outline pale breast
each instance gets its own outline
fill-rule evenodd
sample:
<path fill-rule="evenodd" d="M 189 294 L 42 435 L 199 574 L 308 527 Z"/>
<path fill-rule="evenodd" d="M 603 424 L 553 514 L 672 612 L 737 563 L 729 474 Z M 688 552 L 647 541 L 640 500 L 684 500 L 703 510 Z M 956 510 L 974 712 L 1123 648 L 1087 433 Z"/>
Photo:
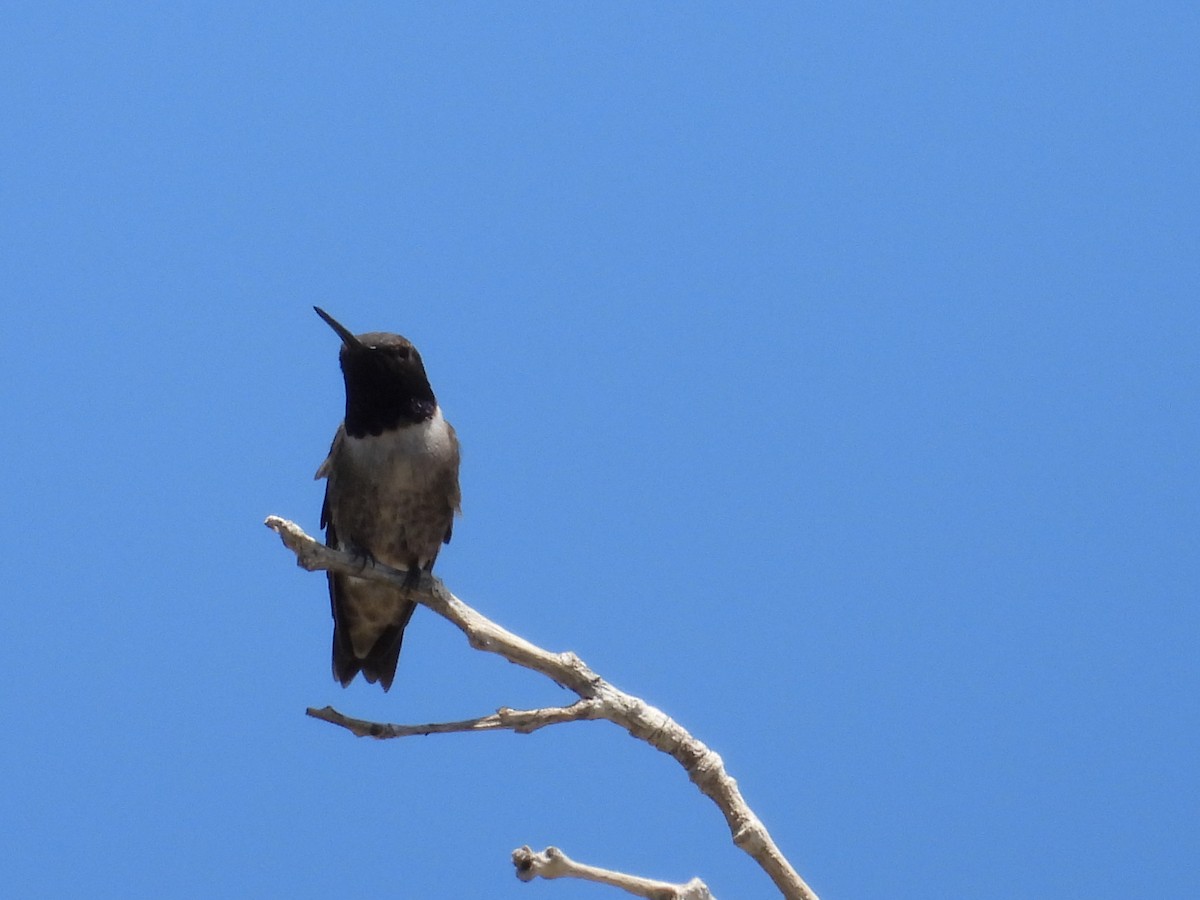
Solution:
<path fill-rule="evenodd" d="M 338 466 L 354 472 L 355 476 L 377 481 L 379 488 L 389 491 L 421 491 L 443 480 L 447 466 L 457 467 L 457 449 L 452 429 L 443 417 L 439 407 L 429 420 L 388 431 L 380 435 L 355 438 L 347 435 L 343 437 Z"/>
<path fill-rule="evenodd" d="M 438 410 L 429 421 L 400 427 L 380 435 L 354 438 L 340 430 L 330 457 L 317 474 L 329 478 L 329 513 L 340 544 L 357 545 L 387 564 L 404 569 L 415 563 L 423 567 L 433 561 L 459 507 L 457 442 L 453 430 Z"/>

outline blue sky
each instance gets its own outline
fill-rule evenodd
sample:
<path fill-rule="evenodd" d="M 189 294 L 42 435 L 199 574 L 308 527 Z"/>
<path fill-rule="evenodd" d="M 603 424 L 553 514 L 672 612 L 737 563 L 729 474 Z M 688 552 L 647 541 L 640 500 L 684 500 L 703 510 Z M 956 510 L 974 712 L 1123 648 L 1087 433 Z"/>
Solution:
<path fill-rule="evenodd" d="M 409 630 L 393 692 L 332 682 L 324 579 L 298 570 L 261 519 L 279 513 L 316 532 L 322 487 L 311 479 L 342 412 L 336 339 L 310 308 L 318 303 L 355 330 L 397 330 L 415 341 L 463 445 L 464 516 L 437 567 L 451 588 L 492 618 L 551 649 L 574 649 L 611 681 L 663 708 L 718 751 L 792 862 L 823 897 L 1190 897 L 1200 845 L 1198 536 L 1200 14 L 1194 4 L 262 4 L 10 4 L 0 15 L 0 261 L 8 589 L 0 613 L 4 652 L 0 877 L 13 896 L 614 896 L 598 886 L 517 883 L 507 858 L 514 846 L 556 844 L 578 859 L 672 880 L 702 876 L 721 898 L 773 896 L 769 881 L 730 844 L 722 818 L 669 760 L 601 722 L 539 732 L 367 743 L 302 715 L 309 704 L 400 723 L 450 719 L 571 699 L 531 674 L 471 650 L 449 625 L 420 610 Z"/>

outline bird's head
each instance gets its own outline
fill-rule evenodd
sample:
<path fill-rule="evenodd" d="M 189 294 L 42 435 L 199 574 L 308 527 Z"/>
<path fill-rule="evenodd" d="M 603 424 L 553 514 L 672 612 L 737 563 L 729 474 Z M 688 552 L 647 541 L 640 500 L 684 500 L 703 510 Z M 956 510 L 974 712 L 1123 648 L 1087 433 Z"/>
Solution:
<path fill-rule="evenodd" d="M 374 332 L 355 335 L 318 306 L 314 310 L 342 339 L 339 360 L 344 376 L 346 395 L 345 429 L 353 438 L 380 434 L 385 430 L 429 420 L 437 411 L 437 404 L 419 353 L 411 342 L 398 334 Z"/>

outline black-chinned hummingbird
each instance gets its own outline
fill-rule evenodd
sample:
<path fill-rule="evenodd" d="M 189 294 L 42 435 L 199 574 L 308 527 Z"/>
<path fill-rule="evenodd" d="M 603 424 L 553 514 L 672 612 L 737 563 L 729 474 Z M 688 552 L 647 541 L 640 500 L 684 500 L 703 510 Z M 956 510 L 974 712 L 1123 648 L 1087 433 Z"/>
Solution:
<path fill-rule="evenodd" d="M 327 545 L 407 571 L 405 590 L 343 574 L 327 573 L 334 624 L 332 662 L 334 678 L 347 687 L 359 671 L 370 684 L 378 681 L 386 692 L 393 682 L 404 631 L 416 606 L 409 593 L 433 565 L 443 543 L 450 543 L 453 518 L 460 508 L 459 447 L 454 429 L 443 417 L 416 347 L 401 335 L 379 332 L 354 335 L 319 307 L 313 309 L 342 338 L 339 359 L 345 382 L 345 417 L 315 477 L 328 479 L 321 516 Z"/>

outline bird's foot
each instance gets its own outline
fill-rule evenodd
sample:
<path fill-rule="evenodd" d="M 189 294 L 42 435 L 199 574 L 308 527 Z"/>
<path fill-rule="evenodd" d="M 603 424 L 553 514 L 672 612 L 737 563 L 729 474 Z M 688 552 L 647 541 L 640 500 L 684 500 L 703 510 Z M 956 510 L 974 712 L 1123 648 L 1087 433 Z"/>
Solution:
<path fill-rule="evenodd" d="M 366 548 L 357 544 L 346 544 L 343 549 L 347 552 L 354 556 L 359 565 L 360 571 L 364 571 L 368 565 L 374 566 L 377 562 L 375 556 Z"/>
<path fill-rule="evenodd" d="M 423 572 L 419 566 L 414 565 L 407 570 L 406 573 L 403 586 L 405 590 L 412 592 L 419 588 Z"/>

